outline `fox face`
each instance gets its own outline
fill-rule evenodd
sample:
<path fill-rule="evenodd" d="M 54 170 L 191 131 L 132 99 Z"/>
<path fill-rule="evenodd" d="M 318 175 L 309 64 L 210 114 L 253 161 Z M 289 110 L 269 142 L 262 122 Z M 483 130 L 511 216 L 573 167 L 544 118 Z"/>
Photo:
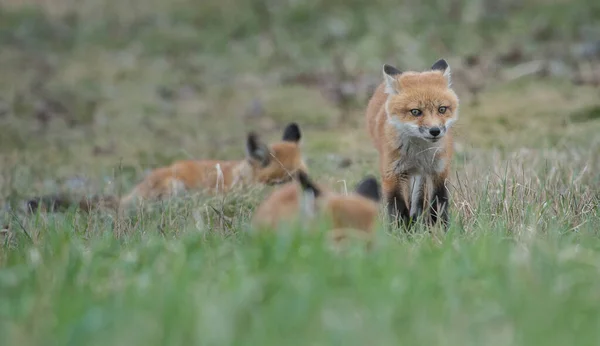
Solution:
<path fill-rule="evenodd" d="M 429 142 L 436 142 L 445 136 L 453 125 L 458 119 L 458 109 L 459 103 L 457 95 L 450 87 L 450 67 L 443 58 L 433 64 L 430 71 L 422 72 L 402 72 L 390 65 L 384 65 L 383 70 L 385 82 L 385 91 L 388 95 L 385 107 L 389 122 L 393 124 L 401 135 L 421 138 Z"/>
<path fill-rule="evenodd" d="M 335 240 L 342 240 L 349 230 L 361 231 L 366 235 L 371 235 L 378 215 L 378 203 L 381 197 L 380 186 L 376 179 L 372 177 L 367 177 L 360 182 L 352 193 L 345 195 L 335 193 L 315 184 L 306 173 L 300 171 L 295 175 L 296 182 L 287 184 L 276 190 L 261 203 L 254 216 L 253 222 L 254 226 L 265 226 L 274 228 L 281 222 L 290 221 L 299 217 L 304 221 L 310 220 L 319 215 L 324 215 L 330 218 L 334 227 L 333 232 Z"/>
<path fill-rule="evenodd" d="M 262 142 L 255 133 L 248 134 L 246 147 L 247 151 L 247 158 L 250 164 L 252 171 L 252 175 L 255 181 L 270 185 L 278 184 L 290 181 L 296 172 L 306 172 L 307 168 L 302 156 L 302 152 L 300 146 L 301 134 L 299 126 L 295 123 L 290 123 L 285 129 L 281 141 L 273 143 L 269 146 Z"/>

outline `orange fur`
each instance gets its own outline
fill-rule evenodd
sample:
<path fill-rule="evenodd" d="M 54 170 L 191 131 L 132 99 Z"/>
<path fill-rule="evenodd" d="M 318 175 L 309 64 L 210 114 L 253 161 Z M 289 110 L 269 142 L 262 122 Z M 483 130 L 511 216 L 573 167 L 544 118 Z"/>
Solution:
<path fill-rule="evenodd" d="M 256 135 L 252 133 L 248 135 L 247 151 L 247 158 L 238 161 L 196 160 L 178 161 L 169 166 L 156 169 L 134 188 L 132 192 L 121 200 L 122 205 L 127 205 L 135 199 L 158 199 L 173 196 L 183 192 L 195 190 L 203 190 L 213 193 L 227 192 L 235 187 L 242 187 L 254 184 L 276 184 L 291 180 L 293 174 L 298 171 L 306 171 L 307 167 L 304 162 L 300 146 L 300 133 L 297 125 L 293 123 L 287 126 L 282 140 L 268 146 L 259 141 Z"/>
<path fill-rule="evenodd" d="M 43 196 L 30 199 L 24 203 L 25 212 L 48 211 L 52 212 L 64 210 L 72 206 L 77 206 L 81 209 L 88 211 L 92 209 L 105 207 L 111 209 L 128 206 L 135 201 L 143 200 L 164 199 L 184 192 L 196 190 L 204 190 L 210 193 L 225 193 L 232 189 L 255 184 L 275 184 L 289 181 L 296 172 L 308 170 L 302 157 L 300 144 L 301 134 L 297 123 L 289 123 L 284 130 L 282 140 L 268 146 L 260 141 L 257 135 L 249 132 L 246 143 L 246 158 L 237 161 L 201 160 L 192 160 L 178 161 L 169 166 L 155 169 L 127 195 L 121 199 L 113 196 L 97 196 L 90 199 L 71 199 L 66 196 Z"/>
<path fill-rule="evenodd" d="M 378 213 L 378 203 L 373 195 L 379 196 L 379 185 L 373 177 L 363 180 L 355 192 L 345 195 L 333 192 L 329 189 L 312 183 L 305 174 L 299 173 L 300 184 L 293 182 L 286 184 L 272 192 L 258 207 L 253 218 L 253 226 L 261 228 L 274 229 L 283 222 L 291 222 L 300 218 L 304 221 L 310 221 L 316 216 L 326 216 L 332 223 L 333 228 L 330 235 L 336 242 L 346 238 L 350 235 L 356 235 L 360 238 L 370 240 L 373 236 Z M 365 182 L 370 185 L 367 192 L 370 196 L 366 196 L 364 192 L 360 190 L 360 185 L 365 186 Z"/>
<path fill-rule="evenodd" d="M 375 91 L 367 106 L 366 121 L 368 132 L 379 155 L 379 168 L 382 179 L 382 191 L 390 215 L 407 223 L 421 214 L 427 200 L 433 204 L 430 213 L 430 221 L 435 223 L 439 216 L 447 224 L 448 196 L 444 184 L 448 176 L 453 152 L 453 140 L 452 125 L 458 118 L 459 99 L 450 87 L 450 68 L 444 60 L 440 60 L 432 66 L 431 70 L 423 72 L 402 72 L 388 65 L 384 65 L 384 81 Z M 430 195 L 426 197 L 427 185 L 431 185 Z"/>

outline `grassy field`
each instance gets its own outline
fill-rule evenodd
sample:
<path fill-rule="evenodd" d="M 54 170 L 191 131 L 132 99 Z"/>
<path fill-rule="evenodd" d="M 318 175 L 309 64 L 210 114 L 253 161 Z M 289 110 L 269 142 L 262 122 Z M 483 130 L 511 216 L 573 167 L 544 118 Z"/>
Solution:
<path fill-rule="evenodd" d="M 0 13 L 0 226 L 6 226 L 0 236 L 0 345 L 327 345 L 598 345 L 600 341 L 600 90 L 590 82 L 581 82 L 575 73 L 592 80 L 600 65 L 598 56 L 578 56 L 577 47 L 589 47 L 589 33 L 599 31 L 600 9 L 596 1 L 412 1 L 401 4 L 391 0 L 355 1 L 165 1 L 57 0 L 52 2 L 1 0 Z M 222 198 L 191 194 L 119 219 L 106 211 L 26 215 L 18 207 L 27 196 L 60 192 L 75 196 L 121 193 L 131 188 L 150 169 L 184 158 L 242 158 L 246 131 L 255 130 L 267 139 L 276 140 L 289 120 L 301 124 L 305 156 L 313 178 L 340 191 L 351 188 L 366 174 L 377 174 L 377 157 L 362 125 L 369 89 L 381 79 L 381 66 L 385 61 L 406 69 L 424 69 L 443 55 L 455 71 L 454 83 L 462 102 L 451 181 L 452 221 L 449 233 L 419 229 L 412 235 L 388 232 L 381 218 L 374 249 L 366 251 L 356 243 L 338 252 L 327 246 L 319 229 L 310 234 L 286 228 L 274 235 L 252 234 L 248 221 L 258 203 L 273 188 L 259 187 Z"/>

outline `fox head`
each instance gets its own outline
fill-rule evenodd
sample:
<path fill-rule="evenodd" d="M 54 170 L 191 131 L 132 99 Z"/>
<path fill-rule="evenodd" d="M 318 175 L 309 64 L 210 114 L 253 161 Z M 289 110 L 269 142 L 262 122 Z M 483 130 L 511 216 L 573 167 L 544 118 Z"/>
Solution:
<path fill-rule="evenodd" d="M 301 216 L 302 220 L 310 220 L 319 215 L 324 215 L 330 218 L 335 231 L 356 230 L 368 235 L 372 234 L 378 213 L 378 204 L 381 195 L 379 183 L 374 177 L 365 177 L 350 194 L 344 195 L 333 192 L 314 183 L 305 172 L 300 171 L 296 175 L 296 182 L 287 184 L 274 191 L 270 196 L 265 199 L 257 209 L 253 220 L 255 226 L 266 226 L 274 228 L 282 221 L 290 221 Z M 345 231 L 334 234 L 335 240 L 343 239 Z"/>
<path fill-rule="evenodd" d="M 430 142 L 436 142 L 445 136 L 451 127 L 458 119 L 458 113 L 459 101 L 457 96 L 451 88 L 450 67 L 443 58 L 434 63 L 429 71 L 421 72 L 403 72 L 388 64 L 383 65 L 383 72 L 385 83 L 385 91 L 388 96 L 385 107 L 389 122 L 394 125 L 401 134 L 411 137 L 418 137 Z"/>
<path fill-rule="evenodd" d="M 262 142 L 256 133 L 252 132 L 248 134 L 246 146 L 247 158 L 252 170 L 252 175 L 255 181 L 270 185 L 283 183 L 291 180 L 296 172 L 300 171 L 305 172 L 307 168 L 302 156 L 302 152 L 300 146 L 301 134 L 299 126 L 295 123 L 291 123 L 286 126 L 283 133 L 282 140 L 268 145 Z"/>

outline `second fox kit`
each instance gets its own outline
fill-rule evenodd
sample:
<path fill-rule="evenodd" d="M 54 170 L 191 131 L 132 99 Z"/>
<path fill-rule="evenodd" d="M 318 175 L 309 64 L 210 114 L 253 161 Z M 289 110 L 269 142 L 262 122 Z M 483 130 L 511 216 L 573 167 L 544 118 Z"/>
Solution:
<path fill-rule="evenodd" d="M 447 227 L 449 197 L 445 185 L 449 173 L 453 150 L 452 126 L 458 119 L 459 99 L 450 86 L 450 67 L 444 59 L 440 59 L 432 65 L 430 70 L 422 72 L 402 72 L 396 68 L 387 64 L 383 66 L 384 81 L 376 90 L 369 102 L 366 113 L 368 132 L 379 154 L 379 166 L 382 179 L 382 191 L 389 215 L 397 221 L 408 222 L 422 214 L 427 201 L 430 206 L 428 222 L 435 223 L 441 220 Z M 430 185 L 430 192 L 426 195 L 426 185 Z"/>

